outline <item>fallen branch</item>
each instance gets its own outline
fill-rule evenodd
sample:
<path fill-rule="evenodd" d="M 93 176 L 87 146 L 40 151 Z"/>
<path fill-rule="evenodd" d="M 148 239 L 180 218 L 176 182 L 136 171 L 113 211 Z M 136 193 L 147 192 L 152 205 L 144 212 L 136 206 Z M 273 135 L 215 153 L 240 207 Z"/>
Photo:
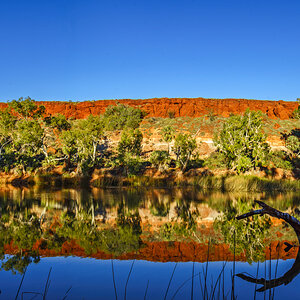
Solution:
<path fill-rule="evenodd" d="M 298 249 L 298 253 L 295 261 L 291 268 L 281 277 L 269 280 L 266 280 L 266 278 L 260 278 L 260 279 L 249 276 L 242 273 L 236 275 L 246 281 L 257 284 L 262 284 L 263 286 L 256 291 L 261 292 L 277 287 L 281 285 L 290 283 L 300 272 L 300 253 Z M 263 208 L 258 210 L 254 210 L 244 214 L 236 217 L 237 220 L 245 219 L 254 215 L 262 215 L 266 214 L 283 220 L 292 226 L 297 236 L 300 245 L 300 222 L 294 217 L 287 213 L 284 213 L 274 208 L 269 206 L 263 202 L 256 200 L 255 202 L 259 204 Z M 295 245 L 286 244 L 288 250 Z"/>
<path fill-rule="evenodd" d="M 298 239 L 300 244 L 300 221 L 298 220 L 294 217 L 287 213 L 284 213 L 272 207 L 261 201 L 255 200 L 255 202 L 259 204 L 262 208 L 263 209 L 255 210 L 251 211 L 242 215 L 236 217 L 237 220 L 239 220 L 247 218 L 254 215 L 262 215 L 266 214 L 283 220 L 292 226 L 296 233 Z"/>

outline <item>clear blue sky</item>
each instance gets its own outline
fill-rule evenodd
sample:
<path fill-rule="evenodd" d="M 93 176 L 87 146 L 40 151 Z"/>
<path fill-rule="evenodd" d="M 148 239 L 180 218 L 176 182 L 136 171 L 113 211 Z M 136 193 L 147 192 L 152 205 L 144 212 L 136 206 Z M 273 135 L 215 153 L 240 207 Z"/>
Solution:
<path fill-rule="evenodd" d="M 119 0 L 36 0 L 0 0 L 0 102 L 28 96 L 36 100 L 75 100 L 168 97 L 190 97 L 233 98 L 296 100 L 300 95 L 300 0 L 294 0 L 227 0 L 219 1 L 211 0 L 203 1 L 181 0 Z"/>

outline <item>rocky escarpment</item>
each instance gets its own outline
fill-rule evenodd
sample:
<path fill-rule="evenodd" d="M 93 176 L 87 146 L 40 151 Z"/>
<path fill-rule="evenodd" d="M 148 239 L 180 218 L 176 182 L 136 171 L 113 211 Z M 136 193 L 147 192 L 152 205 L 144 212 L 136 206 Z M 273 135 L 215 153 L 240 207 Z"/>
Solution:
<path fill-rule="evenodd" d="M 102 100 L 94 101 L 72 102 L 48 101 L 41 101 L 37 103 L 46 106 L 47 114 L 53 115 L 59 113 L 64 115 L 69 118 L 81 119 L 86 117 L 91 114 L 95 115 L 104 113 L 106 109 L 109 105 L 114 105 L 118 102 L 127 105 L 140 108 L 148 113 L 147 117 L 167 117 L 171 114 L 175 117 L 199 117 L 205 115 L 212 114 L 227 117 L 231 114 L 241 114 L 248 108 L 256 111 L 260 110 L 271 118 L 287 119 L 291 116 L 293 112 L 298 106 L 297 102 L 258 100 L 236 99 L 217 99 L 195 98 L 156 98 L 152 99 L 145 99 L 133 100 L 129 99 L 117 100 Z M 8 105 L 5 103 L 0 103 L 0 109 L 3 109 Z"/>

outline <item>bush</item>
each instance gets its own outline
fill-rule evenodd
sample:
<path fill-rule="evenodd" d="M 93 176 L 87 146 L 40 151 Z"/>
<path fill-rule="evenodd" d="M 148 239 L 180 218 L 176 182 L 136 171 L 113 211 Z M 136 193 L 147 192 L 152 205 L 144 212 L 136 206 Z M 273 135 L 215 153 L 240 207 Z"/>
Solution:
<path fill-rule="evenodd" d="M 218 151 L 224 155 L 225 160 L 227 167 L 237 171 L 238 173 L 247 171 L 252 168 L 260 167 L 266 165 L 267 159 L 269 152 L 269 147 L 266 141 L 266 137 L 262 132 L 262 113 L 251 111 L 248 109 L 243 116 L 231 116 L 224 124 L 219 136 L 214 138 L 214 142 L 218 149 Z"/>
<path fill-rule="evenodd" d="M 270 162 L 272 162 L 273 163 L 275 168 L 279 168 L 289 170 L 293 169 L 292 162 L 289 156 L 286 152 L 281 150 L 282 151 L 275 151 L 271 153 L 270 158 Z"/>
<path fill-rule="evenodd" d="M 131 129 L 122 132 L 121 139 L 118 145 L 118 152 L 120 156 L 124 156 L 126 154 L 137 155 L 137 156 L 141 154 L 142 148 L 142 143 L 143 137 L 142 133 L 138 130 L 137 129 L 135 130 Z"/>
<path fill-rule="evenodd" d="M 191 135 L 187 134 L 180 134 L 175 138 L 175 142 L 173 150 L 176 155 L 177 159 L 177 162 L 183 171 L 185 171 L 191 158 L 193 153 L 197 146 L 196 141 Z"/>
<path fill-rule="evenodd" d="M 204 166 L 208 167 L 209 169 L 213 169 L 226 168 L 225 158 L 223 154 L 224 153 L 216 152 L 212 152 L 209 157 L 205 159 L 204 164 Z"/>
<path fill-rule="evenodd" d="M 151 153 L 150 159 L 150 163 L 157 168 L 161 170 L 162 170 L 166 169 L 169 165 L 171 161 L 168 151 L 166 151 L 156 150 Z"/>
<path fill-rule="evenodd" d="M 125 105 L 118 103 L 117 105 L 113 105 L 108 107 L 107 108 L 104 115 L 104 120 L 106 127 L 107 130 L 120 130 L 124 129 L 129 128 L 135 129 L 138 128 L 142 120 L 146 115 L 146 112 L 142 111 L 141 109 L 135 108 Z"/>

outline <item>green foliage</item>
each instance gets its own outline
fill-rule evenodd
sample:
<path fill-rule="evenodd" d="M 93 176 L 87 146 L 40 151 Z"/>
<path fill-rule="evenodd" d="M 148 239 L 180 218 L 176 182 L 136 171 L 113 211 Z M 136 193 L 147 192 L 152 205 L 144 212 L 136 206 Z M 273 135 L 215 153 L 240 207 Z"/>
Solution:
<path fill-rule="evenodd" d="M 176 155 L 177 161 L 183 172 L 186 169 L 191 158 L 193 153 L 197 147 L 196 141 L 191 135 L 187 134 L 180 134 L 175 138 L 175 142 L 173 150 Z"/>
<path fill-rule="evenodd" d="M 42 117 L 45 112 L 45 107 L 42 105 L 38 106 L 35 102 L 35 100 L 34 100 L 29 97 L 28 97 L 24 99 L 22 97 L 17 100 L 13 100 L 9 103 L 9 107 L 19 116 L 17 117 L 26 119 L 30 118 L 35 119 Z"/>
<path fill-rule="evenodd" d="M 76 134 L 73 130 L 69 130 L 67 131 L 63 131 L 60 136 L 60 139 L 62 147 L 62 152 L 70 158 L 72 156 L 77 152 Z"/>
<path fill-rule="evenodd" d="M 299 156 L 300 156 L 300 137 L 292 134 L 286 140 L 286 146 L 289 150 L 293 152 L 294 155 Z"/>
<path fill-rule="evenodd" d="M 2 251 L 5 244 L 13 243 L 18 249 L 15 255 L 2 262 L 1 269 L 6 270 L 6 271 L 11 270 L 13 274 L 19 273 L 23 273 L 28 265 L 33 262 L 36 263 L 40 260 L 37 252 L 31 249 L 34 244 L 41 236 L 41 232 L 38 219 L 35 215 L 31 215 L 19 213 L 18 216 L 14 217 L 10 220 L 7 218 L 1 218 L 1 222 L 0 247 Z"/>
<path fill-rule="evenodd" d="M 175 137 L 175 131 L 173 127 L 169 125 L 168 125 L 164 127 L 163 127 L 161 131 L 162 136 L 164 141 L 168 143 L 171 143 Z"/>
<path fill-rule="evenodd" d="M 118 144 L 117 153 L 118 151 L 118 158 L 119 164 L 123 166 L 125 171 L 127 175 L 133 175 L 137 174 L 142 170 L 144 163 L 140 157 L 142 150 L 142 142 L 143 136 L 141 132 L 137 129 L 133 130 L 134 129 L 130 129 L 122 132 L 121 138 Z"/>
<path fill-rule="evenodd" d="M 232 116 L 224 123 L 223 128 L 218 136 L 214 138 L 214 142 L 218 149 L 218 151 L 224 155 L 226 164 L 228 168 L 236 169 L 238 173 L 247 171 L 247 170 L 265 165 L 269 151 L 269 147 L 266 141 L 266 136 L 263 134 L 261 129 L 262 125 L 262 113 L 251 111 L 248 109 L 243 116 Z"/>
<path fill-rule="evenodd" d="M 63 131 L 60 136 L 61 143 L 62 147 L 62 151 L 67 157 L 69 162 L 73 157 L 78 165 L 80 172 L 82 171 L 82 167 L 85 166 L 85 168 L 93 167 L 95 166 L 97 157 L 99 154 L 98 146 L 99 146 L 104 138 L 104 126 L 102 117 L 90 115 L 87 119 L 79 120 L 76 122 L 70 130 Z"/>
<path fill-rule="evenodd" d="M 173 127 L 169 125 L 168 125 L 164 127 L 163 127 L 161 131 L 162 136 L 164 141 L 168 143 L 168 154 L 170 151 L 170 145 L 169 145 L 173 140 L 175 137 L 175 131 Z"/>
<path fill-rule="evenodd" d="M 117 105 L 112 105 L 108 107 L 107 108 L 104 114 L 104 120 L 106 127 L 107 130 L 120 130 L 128 128 L 130 128 L 134 129 L 138 128 L 143 118 L 145 117 L 146 113 L 140 109 L 118 103 Z"/>
<path fill-rule="evenodd" d="M 288 154 L 284 151 L 280 150 L 281 151 L 274 151 L 270 153 L 269 159 L 271 163 L 273 163 L 275 168 L 281 168 L 286 170 L 290 170 L 293 168 L 292 161 Z"/>
<path fill-rule="evenodd" d="M 167 168 L 171 162 L 170 156 L 168 152 L 167 151 L 157 150 L 155 151 L 153 151 L 150 156 L 150 163 L 157 168 L 161 170 L 163 170 L 167 169 Z"/>
<path fill-rule="evenodd" d="M 16 122 L 16 118 L 11 114 L 10 114 L 8 109 L 7 109 L 3 111 L 0 111 L 0 166 L 10 165 L 9 160 L 10 162 L 11 154 L 6 151 L 10 148 L 13 140 L 12 136 L 15 126 Z"/>
<path fill-rule="evenodd" d="M 209 169 L 213 169 L 226 168 L 225 158 L 223 153 L 217 152 L 212 152 L 209 157 L 205 159 L 204 164 L 204 166 L 208 167 Z"/>
<path fill-rule="evenodd" d="M 136 129 L 135 130 L 131 129 L 122 132 L 121 138 L 120 141 L 118 145 L 118 151 L 119 155 L 123 157 L 126 154 L 135 155 L 133 156 L 138 156 L 141 154 L 142 148 L 142 144 L 143 136 L 140 130 Z"/>
<path fill-rule="evenodd" d="M 38 121 L 34 120 L 21 120 L 16 123 L 16 125 L 14 133 L 14 144 L 18 151 L 22 152 L 20 153 L 25 153 L 36 154 L 39 150 L 42 145 L 42 139 L 44 132 L 44 131 Z"/>
<path fill-rule="evenodd" d="M 58 129 L 60 131 L 65 130 L 69 130 L 71 127 L 71 125 L 67 120 L 65 116 L 61 114 L 58 114 L 54 116 L 49 116 L 44 118 L 45 125 L 49 127 Z"/>
<path fill-rule="evenodd" d="M 298 108 L 293 111 L 292 118 L 295 119 L 300 119 L 300 98 L 297 98 L 297 101 L 299 105 L 298 104 Z"/>
<path fill-rule="evenodd" d="M 229 243 L 232 253 L 235 249 L 235 253 L 238 254 L 245 252 L 247 260 L 250 263 L 254 261 L 256 262 L 262 259 L 265 259 L 265 255 L 264 250 L 266 246 L 266 238 L 268 237 L 269 229 L 271 226 L 271 222 L 269 216 L 255 216 L 242 220 L 237 220 L 236 216 L 249 212 L 252 208 L 248 201 L 241 199 L 239 199 L 235 202 L 228 201 L 226 208 L 222 216 L 215 220 L 214 226 L 216 230 L 221 232 L 225 243 Z"/>
<path fill-rule="evenodd" d="M 170 208 L 169 204 L 166 205 L 162 202 L 157 201 L 157 202 L 152 203 L 150 207 L 150 211 L 153 216 L 164 217 L 168 215 Z"/>

